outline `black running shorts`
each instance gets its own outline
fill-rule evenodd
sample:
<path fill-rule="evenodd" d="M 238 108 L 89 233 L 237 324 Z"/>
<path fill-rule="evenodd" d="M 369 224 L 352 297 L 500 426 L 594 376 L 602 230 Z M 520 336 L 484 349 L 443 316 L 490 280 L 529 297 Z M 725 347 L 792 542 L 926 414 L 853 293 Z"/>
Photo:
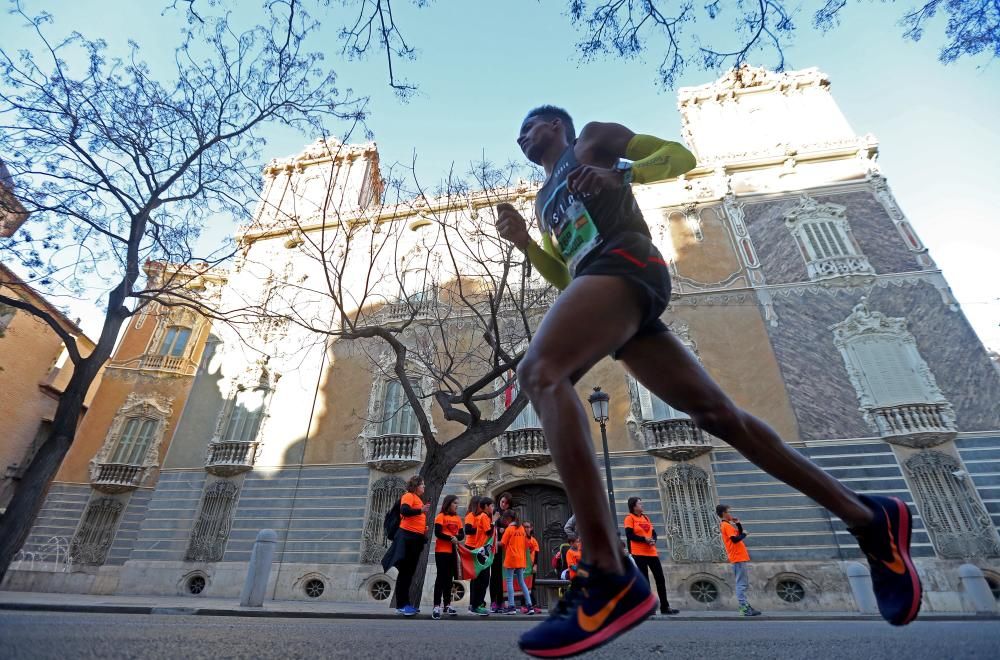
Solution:
<path fill-rule="evenodd" d="M 607 275 L 620 277 L 626 280 L 639 295 L 642 315 L 639 328 L 634 337 L 656 334 L 667 331 L 667 326 L 660 318 L 670 300 L 671 286 L 669 267 L 658 250 L 647 236 L 634 232 L 624 232 L 602 243 L 593 255 L 589 255 L 577 269 L 575 276 L 594 275 Z M 611 356 L 618 360 L 619 348 Z"/>

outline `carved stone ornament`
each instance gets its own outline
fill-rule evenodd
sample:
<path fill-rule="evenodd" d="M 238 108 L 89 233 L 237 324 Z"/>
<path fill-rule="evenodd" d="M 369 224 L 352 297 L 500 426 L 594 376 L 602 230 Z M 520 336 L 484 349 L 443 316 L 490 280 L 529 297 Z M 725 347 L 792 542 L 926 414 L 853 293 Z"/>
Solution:
<path fill-rule="evenodd" d="M 936 451 L 921 451 L 905 461 L 904 466 L 910 479 L 922 518 L 940 557 L 955 559 L 970 559 L 1000 556 L 1000 538 L 989 514 L 978 496 L 967 472 L 955 457 Z"/>
<path fill-rule="evenodd" d="M 159 464 L 159 448 L 164 438 L 166 423 L 172 412 L 172 401 L 163 395 L 150 393 L 143 394 L 131 392 L 115 417 L 101 448 L 89 463 L 91 482 L 95 489 L 110 493 L 121 492 L 134 489 L 142 485 Z M 111 464 L 111 459 L 121 439 L 128 420 L 136 418 L 155 421 L 155 425 L 148 446 L 139 460 L 127 465 Z"/>
<path fill-rule="evenodd" d="M 729 70 L 725 75 L 714 82 L 694 87 L 683 87 L 678 90 L 678 103 L 681 108 L 690 103 L 712 100 L 731 99 L 741 94 L 768 88 L 778 89 L 787 92 L 793 92 L 810 87 L 829 88 L 829 78 L 815 68 L 784 72 L 774 72 L 761 67 L 754 67 L 744 63 Z"/>

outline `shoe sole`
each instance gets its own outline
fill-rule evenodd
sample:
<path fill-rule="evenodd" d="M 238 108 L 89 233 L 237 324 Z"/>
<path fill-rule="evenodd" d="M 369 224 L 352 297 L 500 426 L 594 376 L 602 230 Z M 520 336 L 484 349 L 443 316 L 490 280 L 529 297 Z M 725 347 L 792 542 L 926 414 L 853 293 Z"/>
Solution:
<path fill-rule="evenodd" d="M 913 589 L 913 599 L 906 616 L 900 621 L 889 621 L 890 624 L 900 626 L 906 625 L 916 619 L 920 609 L 922 600 L 922 585 L 917 572 L 910 558 L 910 549 L 912 530 L 912 521 L 910 511 L 904 502 L 898 498 L 892 497 L 898 509 L 899 517 L 899 537 L 906 540 L 898 549 L 910 577 Z"/>
<path fill-rule="evenodd" d="M 559 658 L 570 657 L 594 650 L 608 643 L 637 626 L 650 616 L 654 614 L 658 606 L 658 601 L 655 595 L 651 593 L 645 600 L 611 624 L 587 638 L 563 647 L 552 649 L 527 649 L 520 645 L 521 651 L 533 657 L 552 658 Z"/>

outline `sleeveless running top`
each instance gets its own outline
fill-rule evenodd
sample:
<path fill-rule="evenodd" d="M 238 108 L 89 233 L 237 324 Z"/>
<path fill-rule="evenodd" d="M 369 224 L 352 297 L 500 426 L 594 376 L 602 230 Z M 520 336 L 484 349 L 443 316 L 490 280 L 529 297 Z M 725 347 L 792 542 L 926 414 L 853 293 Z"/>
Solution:
<path fill-rule="evenodd" d="M 580 165 L 575 155 L 574 145 L 570 145 L 557 162 L 552 174 L 539 191 L 536 203 L 536 209 L 541 231 L 551 234 L 553 245 L 557 246 L 573 276 L 577 266 L 603 242 L 620 233 L 635 232 L 651 238 L 650 230 L 644 219 L 629 185 L 603 190 L 595 194 L 572 194 L 566 186 L 566 176 Z"/>

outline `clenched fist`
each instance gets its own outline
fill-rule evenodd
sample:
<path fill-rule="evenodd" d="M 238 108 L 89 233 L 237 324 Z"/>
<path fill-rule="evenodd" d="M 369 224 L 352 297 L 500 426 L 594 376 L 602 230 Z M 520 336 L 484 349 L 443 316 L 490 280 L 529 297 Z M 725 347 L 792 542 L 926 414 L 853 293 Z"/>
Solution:
<path fill-rule="evenodd" d="M 522 252 L 526 251 L 530 238 L 527 230 L 526 221 L 516 209 L 510 203 L 501 203 L 497 205 L 497 219 L 496 226 L 501 237 L 511 242 Z"/>

